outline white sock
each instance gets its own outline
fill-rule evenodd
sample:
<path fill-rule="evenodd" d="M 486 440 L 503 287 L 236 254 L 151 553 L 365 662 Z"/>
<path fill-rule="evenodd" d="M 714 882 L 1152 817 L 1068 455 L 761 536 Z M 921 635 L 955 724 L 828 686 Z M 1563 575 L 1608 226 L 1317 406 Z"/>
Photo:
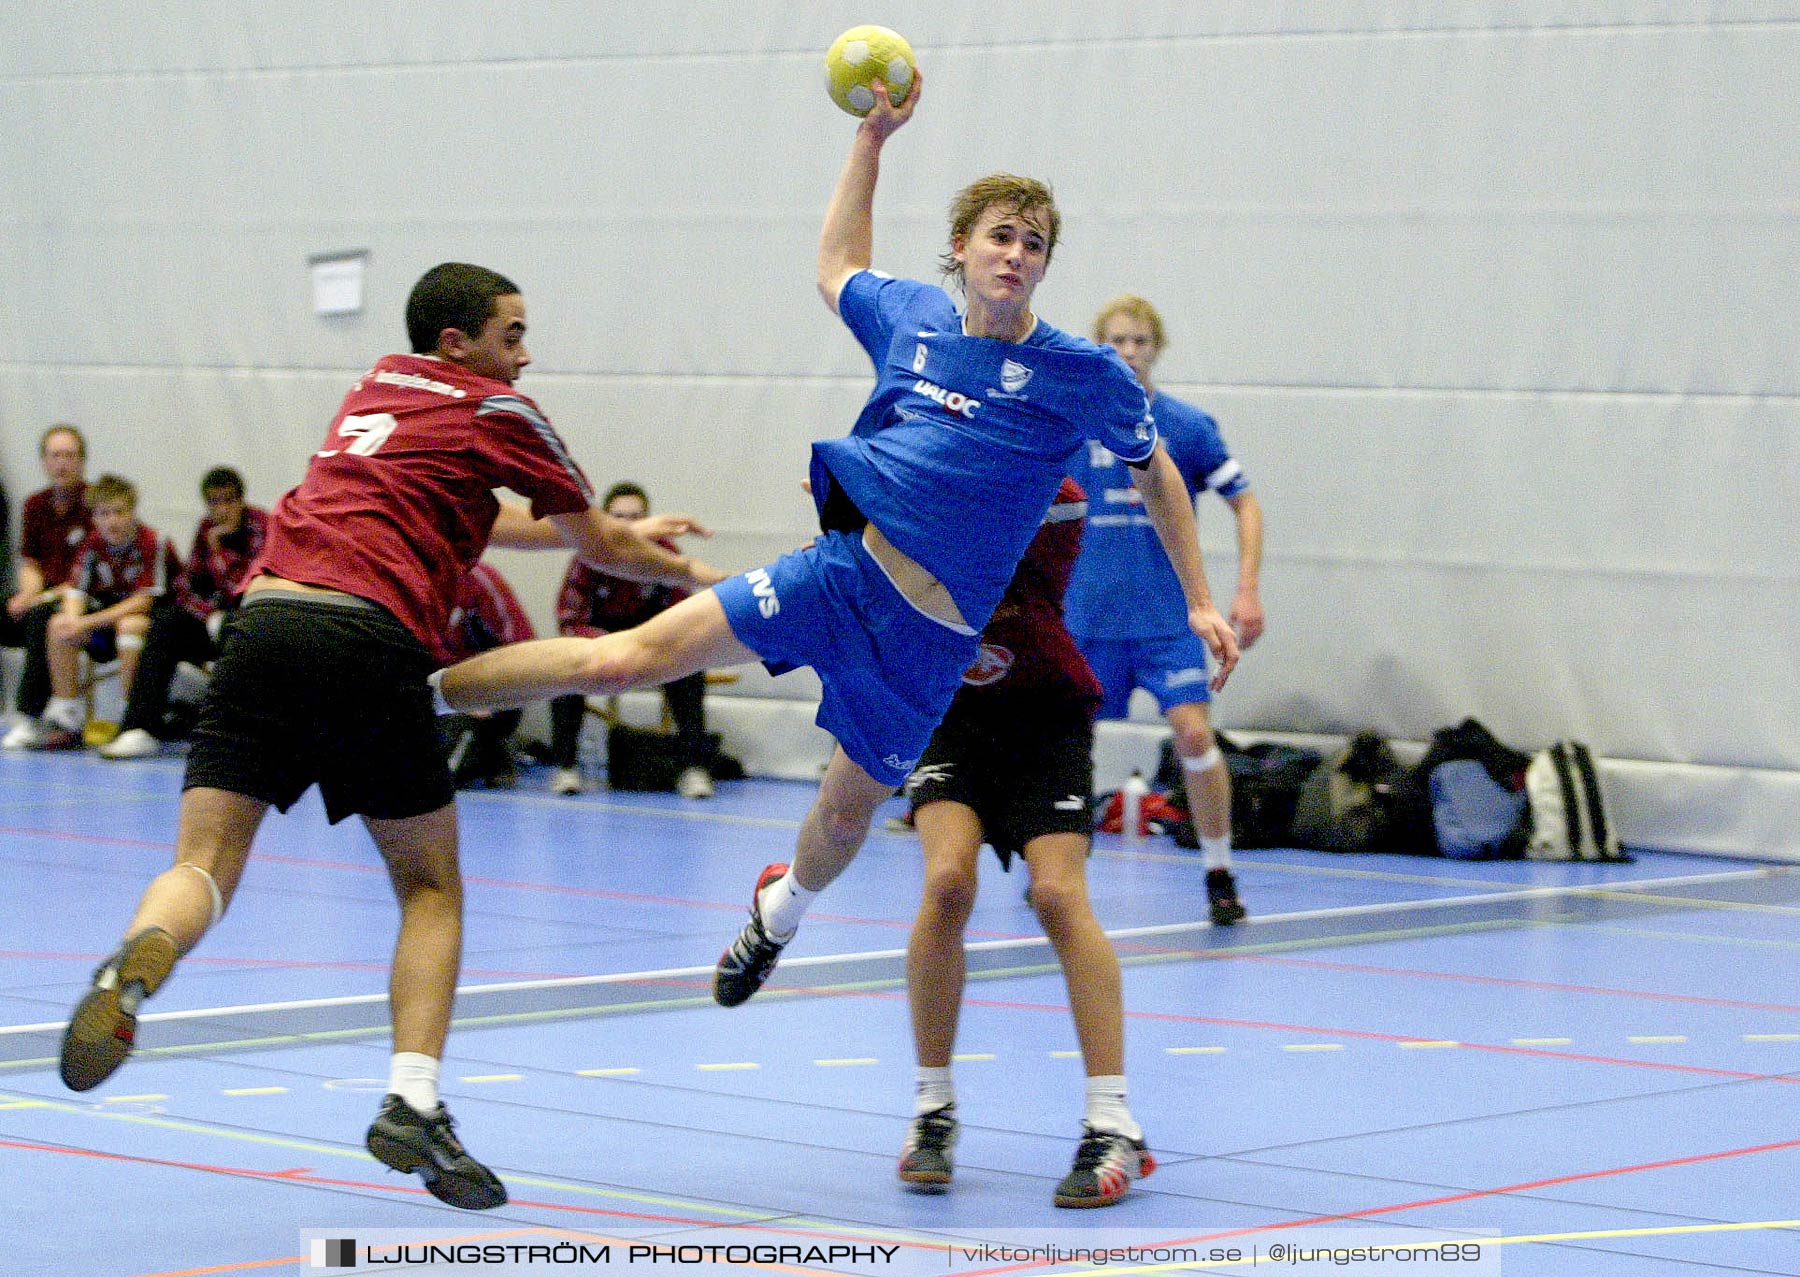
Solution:
<path fill-rule="evenodd" d="M 1219 868 L 1231 868 L 1231 836 L 1228 831 L 1225 835 L 1216 837 L 1200 835 L 1198 839 L 1204 866 L 1207 870 Z"/>
<path fill-rule="evenodd" d="M 759 909 L 765 929 L 773 939 L 785 941 L 793 935 L 811 902 L 819 893 L 800 886 L 791 870 L 764 888 L 759 897 Z"/>
<path fill-rule="evenodd" d="M 442 689 L 442 682 L 446 669 L 439 669 L 428 675 L 427 681 L 432 691 L 434 713 L 441 716 L 452 714 L 456 712 L 448 703 L 444 696 Z"/>
<path fill-rule="evenodd" d="M 1086 1083 L 1086 1104 L 1085 1121 L 1096 1130 L 1113 1132 L 1135 1140 L 1142 1140 L 1142 1129 L 1132 1115 L 1126 1103 L 1127 1081 L 1124 1075 L 1088 1076 Z"/>
<path fill-rule="evenodd" d="M 45 721 L 55 726 L 74 731 L 80 730 L 84 724 L 86 708 L 85 703 L 80 698 L 60 697 L 51 697 L 48 702 L 43 716 Z"/>
<path fill-rule="evenodd" d="M 915 1115 L 921 1115 L 955 1103 L 955 1098 L 951 1066 L 938 1068 L 917 1066 L 916 1073 Z"/>
<path fill-rule="evenodd" d="M 436 1059 L 422 1053 L 398 1052 L 391 1056 L 388 1092 L 398 1095 L 415 1110 L 422 1113 L 428 1113 L 437 1108 L 439 1103 L 437 1087 L 441 1063 Z"/>

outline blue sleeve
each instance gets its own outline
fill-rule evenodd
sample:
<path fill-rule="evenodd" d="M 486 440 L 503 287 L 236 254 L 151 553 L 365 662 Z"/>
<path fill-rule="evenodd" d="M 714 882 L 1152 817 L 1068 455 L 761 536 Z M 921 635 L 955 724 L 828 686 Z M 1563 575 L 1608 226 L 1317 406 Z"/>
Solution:
<path fill-rule="evenodd" d="M 1228 499 L 1248 490 L 1249 484 L 1241 468 L 1228 451 L 1215 419 L 1200 410 L 1188 409 L 1181 429 L 1169 424 L 1164 435 L 1165 445 L 1193 494 L 1209 489 Z"/>
<path fill-rule="evenodd" d="M 943 289 L 917 281 L 899 279 L 871 269 L 864 269 L 851 276 L 845 283 L 838 297 L 838 314 L 879 368 L 888 350 L 894 333 L 907 309 L 924 294 L 934 292 L 942 296 Z"/>
<path fill-rule="evenodd" d="M 1088 416 L 1090 435 L 1127 464 L 1143 463 L 1153 454 L 1158 436 L 1147 399 L 1137 378 L 1116 352 L 1106 348 L 1103 355 L 1107 362 L 1091 391 Z"/>

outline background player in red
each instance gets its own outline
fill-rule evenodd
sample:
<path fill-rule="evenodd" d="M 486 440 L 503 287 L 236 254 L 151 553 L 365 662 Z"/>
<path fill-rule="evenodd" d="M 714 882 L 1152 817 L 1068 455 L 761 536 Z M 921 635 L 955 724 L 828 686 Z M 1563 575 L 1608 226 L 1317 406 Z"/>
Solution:
<path fill-rule="evenodd" d="M 167 594 L 153 603 L 137 674 L 130 684 L 128 701 L 118 736 L 97 751 L 103 758 L 115 760 L 151 757 L 159 752 L 171 684 L 182 661 L 203 667 L 219 654 L 223 624 L 245 582 L 247 570 L 261 552 L 267 536 L 267 511 L 246 504 L 243 477 L 233 468 L 222 466 L 208 470 L 200 481 L 200 492 L 208 511 L 197 526 L 189 559 Z"/>
<path fill-rule="evenodd" d="M 916 1110 L 898 1166 L 901 1180 L 933 1188 L 950 1182 L 957 1125 L 951 1063 L 966 971 L 963 935 L 976 896 L 979 849 L 989 843 L 1007 869 L 1014 854 L 1023 856 L 1031 876 L 1030 899 L 1062 966 L 1087 1077 L 1085 1123 L 1073 1167 L 1054 1192 L 1058 1207 L 1110 1206 L 1155 1165 L 1126 1102 L 1120 967 L 1088 897 L 1085 868 L 1091 842 L 1093 719 L 1103 691 L 1062 622 L 1062 599 L 1078 552 L 1086 503 L 1080 486 L 1066 479 L 982 635 L 981 651 L 906 786 L 925 859 L 925 889 L 908 945 L 908 992 L 918 1062 Z"/>
<path fill-rule="evenodd" d="M 60 588 L 69 581 L 79 549 L 93 528 L 84 473 L 86 458 L 85 439 L 73 425 L 58 424 L 45 431 L 40 441 L 40 457 L 50 485 L 27 496 L 21 508 L 21 532 L 15 569 L 15 586 L 0 617 L 0 644 L 29 649 L 35 643 L 42 644 L 48 623 L 60 607 Z M 34 721 L 48 696 L 47 673 L 39 663 L 36 686 L 24 677 L 15 692 L 15 702 L 32 706 L 0 741 L 5 748 L 26 748 L 41 734 Z"/>
<path fill-rule="evenodd" d="M 119 950 L 101 966 L 64 1035 L 60 1074 L 71 1089 L 88 1090 L 112 1074 L 131 1051 L 138 1005 L 225 912 L 268 806 L 285 810 L 316 782 L 331 821 L 359 814 L 384 859 L 401 912 L 389 983 L 394 1040 L 388 1093 L 366 1139 L 371 1152 L 393 1169 L 419 1172 L 433 1195 L 457 1207 L 480 1210 L 505 1203 L 505 1188 L 459 1143 L 436 1089 L 461 957 L 462 897 L 454 791 L 439 743 L 428 674 L 446 655 L 443 642 L 458 585 L 492 538 L 511 544 L 542 545 L 552 532 L 588 558 L 641 578 L 705 588 L 722 574 L 653 543 L 591 505 L 591 487 L 540 410 L 511 386 L 528 362 L 524 301 L 510 280 L 478 266 L 447 262 L 424 274 L 408 298 L 407 325 L 413 354 L 385 356 L 352 387 L 299 486 L 281 498 L 209 690 L 187 766 L 175 863 L 146 890 Z M 528 499 L 532 515 L 499 504 L 492 491 L 502 486 Z"/>
<path fill-rule="evenodd" d="M 451 613 L 447 644 L 449 661 L 459 661 L 495 647 L 533 639 L 534 630 L 514 591 L 495 567 L 484 561 L 476 563 L 464 579 Z M 516 709 L 440 717 L 439 726 L 454 784 L 460 789 L 483 783 L 503 789 L 516 783 L 516 773 L 508 742 L 522 721 L 523 710 Z"/>
<path fill-rule="evenodd" d="M 683 590 L 623 580 L 576 558 L 571 561 L 557 599 L 558 632 L 565 637 L 591 638 L 640 625 L 688 596 Z M 663 692 L 682 752 L 683 766 L 675 785 L 684 798 L 709 798 L 715 793 L 709 767 L 712 751 L 706 734 L 704 704 L 706 672 L 696 671 L 663 685 Z M 585 787 L 578 767 L 579 735 L 587 709 L 585 695 L 572 693 L 551 700 L 553 793 L 578 794 Z M 656 535 L 656 525 L 639 522 L 649 517 L 649 497 L 637 483 L 621 482 L 608 489 L 602 505 L 610 515 L 636 523 L 646 535 Z"/>

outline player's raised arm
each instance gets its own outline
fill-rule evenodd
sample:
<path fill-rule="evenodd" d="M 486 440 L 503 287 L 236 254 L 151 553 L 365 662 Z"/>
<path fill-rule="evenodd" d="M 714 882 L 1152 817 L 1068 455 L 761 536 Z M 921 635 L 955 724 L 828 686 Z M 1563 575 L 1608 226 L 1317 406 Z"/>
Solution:
<path fill-rule="evenodd" d="M 823 300 L 837 314 L 839 295 L 846 280 L 872 263 L 872 209 L 881 149 L 888 138 L 911 118 L 922 92 L 922 73 L 915 72 L 912 92 L 898 108 L 891 104 L 885 83 L 875 82 L 875 105 L 863 119 L 854 136 L 851 148 L 828 205 L 820 238 L 817 267 L 817 284 Z"/>
<path fill-rule="evenodd" d="M 1144 507 L 1182 587 L 1187 604 L 1190 629 L 1205 642 L 1220 666 L 1212 684 L 1215 691 L 1221 689 L 1238 661 L 1239 651 L 1235 635 L 1212 601 L 1203 566 L 1191 498 L 1177 467 L 1159 440 L 1150 458 L 1141 468 L 1134 467 L 1134 481 L 1142 497 Z"/>

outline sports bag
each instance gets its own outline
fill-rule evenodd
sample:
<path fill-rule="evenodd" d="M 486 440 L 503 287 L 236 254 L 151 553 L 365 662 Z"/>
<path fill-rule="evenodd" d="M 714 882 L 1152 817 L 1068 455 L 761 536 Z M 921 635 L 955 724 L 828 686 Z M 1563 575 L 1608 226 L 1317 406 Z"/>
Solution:
<path fill-rule="evenodd" d="M 1441 854 L 1435 826 L 1434 802 L 1429 783 L 1434 772 L 1444 761 L 1467 760 L 1479 762 L 1495 784 L 1519 794 L 1524 791 L 1524 774 L 1531 757 L 1500 742 L 1483 724 L 1471 717 L 1452 727 L 1445 727 L 1433 733 L 1424 756 L 1394 787 L 1395 824 L 1392 850 L 1428 856 Z"/>
<path fill-rule="evenodd" d="M 1529 803 L 1530 831 L 1526 854 L 1533 860 L 1627 862 L 1632 859 L 1621 847 L 1606 807 L 1590 751 L 1583 743 L 1559 742 L 1533 756 L 1526 770 L 1526 791 Z"/>
<path fill-rule="evenodd" d="M 1519 859 L 1524 853 L 1528 835 L 1528 810 L 1525 792 L 1513 790 L 1497 782 L 1479 760 L 1455 759 L 1438 764 L 1428 776 L 1436 843 L 1442 856 L 1462 860 Z"/>
<path fill-rule="evenodd" d="M 1313 771 L 1301 788 L 1291 834 L 1292 846 L 1342 853 L 1391 851 L 1392 786 L 1405 772 L 1388 743 L 1375 733 L 1365 732 L 1353 737 L 1346 749 Z"/>
<path fill-rule="evenodd" d="M 1214 737 L 1223 755 L 1230 779 L 1230 820 L 1233 846 L 1241 850 L 1289 846 L 1297 803 L 1307 778 L 1323 763 L 1318 751 L 1270 742 L 1241 746 L 1220 731 Z M 1165 740 L 1156 785 L 1177 798 L 1185 794 L 1184 775 L 1171 742 Z M 1190 821 L 1175 825 L 1172 831 L 1178 845 L 1191 848 L 1199 845 Z"/>

